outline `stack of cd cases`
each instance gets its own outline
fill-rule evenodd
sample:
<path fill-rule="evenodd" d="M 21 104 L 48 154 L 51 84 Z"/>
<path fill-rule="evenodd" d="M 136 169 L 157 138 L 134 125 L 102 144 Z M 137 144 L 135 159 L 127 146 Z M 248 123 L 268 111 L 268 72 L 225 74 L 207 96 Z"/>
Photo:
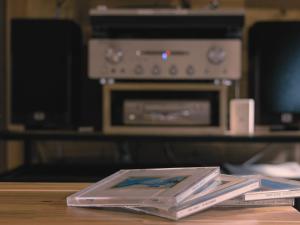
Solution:
<path fill-rule="evenodd" d="M 238 177 L 226 175 L 220 175 L 220 169 L 217 167 L 194 167 L 190 168 L 175 168 L 153 169 L 144 169 L 122 170 L 66 198 L 68 206 L 89 207 L 118 207 L 176 220 L 217 205 L 256 189 L 260 188 L 260 179 L 256 176 L 242 177 Z"/>
<path fill-rule="evenodd" d="M 212 207 L 229 207 L 252 206 L 285 205 L 294 205 L 294 200 L 289 196 L 286 200 L 266 199 L 260 200 L 257 197 L 253 203 L 247 203 L 247 199 L 251 193 L 256 193 L 266 190 L 261 185 L 262 177 L 258 176 L 241 176 L 221 175 L 219 167 L 189 167 L 187 168 L 140 169 L 125 170 L 121 170 L 102 180 L 68 197 L 67 198 L 67 205 L 79 207 L 93 207 L 110 208 L 117 207 L 128 210 L 145 213 L 170 219 L 177 220 Z M 295 188 L 296 184 L 294 183 L 289 186 Z M 300 181 L 299 186 L 300 193 Z"/>

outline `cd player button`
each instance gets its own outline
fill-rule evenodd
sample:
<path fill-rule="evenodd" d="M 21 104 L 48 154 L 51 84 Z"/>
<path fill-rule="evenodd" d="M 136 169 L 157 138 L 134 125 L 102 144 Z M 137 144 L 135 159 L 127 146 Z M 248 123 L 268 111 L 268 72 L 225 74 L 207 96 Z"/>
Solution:
<path fill-rule="evenodd" d="M 178 69 L 177 68 L 175 65 L 172 65 L 169 70 L 169 74 L 172 75 L 176 75 L 178 73 Z"/>
<path fill-rule="evenodd" d="M 142 75 L 144 71 L 143 67 L 141 65 L 137 65 L 134 70 L 134 73 L 137 75 Z"/>
<path fill-rule="evenodd" d="M 159 75 L 160 73 L 160 67 L 158 65 L 154 65 L 156 66 L 153 66 L 152 70 L 152 74 L 155 75 Z"/>
<path fill-rule="evenodd" d="M 195 74 L 195 70 L 193 66 L 191 65 L 189 65 L 186 69 L 186 74 L 191 76 Z"/>

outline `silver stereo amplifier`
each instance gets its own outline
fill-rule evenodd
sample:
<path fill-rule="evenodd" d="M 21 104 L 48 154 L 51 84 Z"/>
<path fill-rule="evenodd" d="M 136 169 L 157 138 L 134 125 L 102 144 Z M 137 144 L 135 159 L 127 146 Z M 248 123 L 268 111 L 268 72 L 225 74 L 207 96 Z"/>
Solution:
<path fill-rule="evenodd" d="M 242 49 L 241 38 L 244 16 L 242 12 L 238 11 L 224 11 L 218 10 L 210 11 L 180 10 L 176 9 L 164 10 L 109 10 L 97 9 L 90 12 L 92 27 L 92 37 L 89 42 L 89 77 L 95 79 L 108 78 L 126 80 L 130 79 L 143 80 L 206 80 L 223 79 L 236 80 L 240 78 L 241 74 L 241 53 Z"/>
<path fill-rule="evenodd" d="M 241 74 L 241 40 L 167 40 L 163 39 L 159 40 L 133 40 L 121 39 L 117 40 L 103 39 L 92 39 L 89 43 L 89 76 L 96 79 L 103 78 L 128 79 L 200 79 L 204 80 L 217 79 L 239 79 Z"/>
<path fill-rule="evenodd" d="M 197 126 L 202 125 L 209 125 L 211 120 L 210 103 L 209 101 L 203 101 L 199 100 L 195 101 L 173 100 L 128 100 L 124 102 L 124 123 L 130 125 L 130 124 L 137 125 L 193 125 Z"/>

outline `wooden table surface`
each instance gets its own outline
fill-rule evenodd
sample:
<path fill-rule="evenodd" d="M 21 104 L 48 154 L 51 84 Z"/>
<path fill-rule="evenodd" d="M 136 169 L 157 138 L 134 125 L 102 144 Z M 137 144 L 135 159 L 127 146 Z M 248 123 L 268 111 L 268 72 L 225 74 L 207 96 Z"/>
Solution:
<path fill-rule="evenodd" d="M 272 225 L 279 224 L 283 225 L 290 224 L 300 224 L 300 214 L 294 208 L 285 206 L 281 207 L 248 208 L 240 209 L 211 209 L 185 218 L 176 222 L 153 216 L 119 211 L 114 211 L 102 209 L 97 209 L 75 208 L 66 206 L 66 197 L 72 193 L 84 188 L 87 184 L 29 183 L 0 183 L 0 224 L 11 225 L 20 224 L 29 225 L 42 224 L 40 225 L 57 224 L 77 225 L 86 224 L 109 225 L 159 225 L 178 224 L 191 225 L 207 224 L 252 225 L 256 224 Z"/>

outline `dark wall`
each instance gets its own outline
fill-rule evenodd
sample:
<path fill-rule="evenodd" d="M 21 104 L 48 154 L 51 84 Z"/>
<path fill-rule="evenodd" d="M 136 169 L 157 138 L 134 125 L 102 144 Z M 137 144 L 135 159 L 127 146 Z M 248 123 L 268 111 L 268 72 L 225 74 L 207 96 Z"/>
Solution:
<path fill-rule="evenodd" d="M 5 0 L 0 0 L 0 129 L 3 129 L 4 125 L 4 111 L 5 101 L 4 97 L 5 83 L 5 78 L 4 76 L 5 72 L 4 53 L 5 55 L 4 48 L 4 42 L 5 36 L 4 32 L 5 28 Z"/>
<path fill-rule="evenodd" d="M 2 130 L 5 126 L 5 105 L 6 103 L 4 95 L 5 93 L 5 62 L 4 58 L 5 54 L 5 25 L 5 0 L 0 0 L 0 130 Z M 0 141 L 0 172 L 4 170 L 6 166 L 5 157 L 6 153 L 5 152 L 4 143 Z"/>

